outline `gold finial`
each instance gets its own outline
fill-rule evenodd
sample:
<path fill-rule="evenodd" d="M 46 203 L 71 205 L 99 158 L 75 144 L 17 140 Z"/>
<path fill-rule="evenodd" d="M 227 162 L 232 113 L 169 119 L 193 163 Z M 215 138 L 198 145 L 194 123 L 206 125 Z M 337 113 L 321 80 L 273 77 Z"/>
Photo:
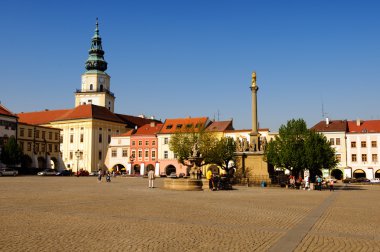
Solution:
<path fill-rule="evenodd" d="M 256 72 L 252 72 L 252 86 L 256 86 Z"/>

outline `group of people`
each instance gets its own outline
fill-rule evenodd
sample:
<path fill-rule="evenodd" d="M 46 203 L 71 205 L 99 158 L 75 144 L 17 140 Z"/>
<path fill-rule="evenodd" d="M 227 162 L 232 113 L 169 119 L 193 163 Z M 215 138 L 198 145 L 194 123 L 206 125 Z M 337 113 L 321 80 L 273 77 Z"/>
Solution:
<path fill-rule="evenodd" d="M 211 170 L 208 170 L 206 174 L 206 179 L 208 180 L 209 184 L 209 189 L 213 191 L 218 190 L 223 190 L 221 189 L 227 190 L 231 189 L 231 185 L 229 183 L 228 177 L 223 177 L 213 173 Z"/>
<path fill-rule="evenodd" d="M 305 177 L 303 180 L 301 176 L 297 179 L 296 180 L 295 176 L 290 176 L 289 179 L 289 188 L 296 189 L 300 188 L 299 189 L 303 188 L 305 190 L 310 190 L 310 178 L 309 176 L 305 176 Z M 321 176 L 316 175 L 315 180 L 315 190 L 317 190 L 321 191 L 324 185 L 328 186 L 330 190 L 330 191 L 334 191 L 334 181 L 335 180 L 331 179 L 324 181 Z"/>

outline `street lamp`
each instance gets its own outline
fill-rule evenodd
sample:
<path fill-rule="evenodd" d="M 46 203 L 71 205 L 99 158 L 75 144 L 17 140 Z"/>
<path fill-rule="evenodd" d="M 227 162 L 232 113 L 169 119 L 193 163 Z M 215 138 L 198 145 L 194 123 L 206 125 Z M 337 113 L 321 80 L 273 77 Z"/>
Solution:
<path fill-rule="evenodd" d="M 80 153 L 81 153 L 79 149 L 75 152 L 75 153 L 77 160 L 77 176 L 79 176 L 79 163 Z"/>

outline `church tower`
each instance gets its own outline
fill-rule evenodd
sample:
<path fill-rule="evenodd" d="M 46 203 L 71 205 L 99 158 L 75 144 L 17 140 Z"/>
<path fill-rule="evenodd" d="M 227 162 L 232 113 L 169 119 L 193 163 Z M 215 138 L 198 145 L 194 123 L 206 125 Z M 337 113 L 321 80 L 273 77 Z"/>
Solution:
<path fill-rule="evenodd" d="M 105 72 L 107 69 L 107 63 L 104 59 L 104 52 L 102 48 L 102 41 L 99 32 L 98 23 L 98 19 L 96 19 L 96 24 L 95 33 L 92 39 L 91 47 L 89 51 L 89 55 L 85 65 L 87 71 L 82 75 L 81 80 L 81 89 L 77 90 L 75 94 L 75 107 L 85 104 L 93 104 L 105 107 L 114 113 L 114 104 L 115 98 L 114 94 L 110 90 L 110 76 Z"/>

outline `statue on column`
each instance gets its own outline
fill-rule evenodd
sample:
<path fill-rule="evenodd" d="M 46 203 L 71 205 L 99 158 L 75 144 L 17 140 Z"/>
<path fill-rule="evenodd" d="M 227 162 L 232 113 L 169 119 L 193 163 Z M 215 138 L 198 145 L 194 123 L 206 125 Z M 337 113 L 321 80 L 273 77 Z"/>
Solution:
<path fill-rule="evenodd" d="M 256 83 L 256 72 L 252 72 L 252 82 L 251 86 L 254 86 L 252 87 L 257 86 Z"/>

